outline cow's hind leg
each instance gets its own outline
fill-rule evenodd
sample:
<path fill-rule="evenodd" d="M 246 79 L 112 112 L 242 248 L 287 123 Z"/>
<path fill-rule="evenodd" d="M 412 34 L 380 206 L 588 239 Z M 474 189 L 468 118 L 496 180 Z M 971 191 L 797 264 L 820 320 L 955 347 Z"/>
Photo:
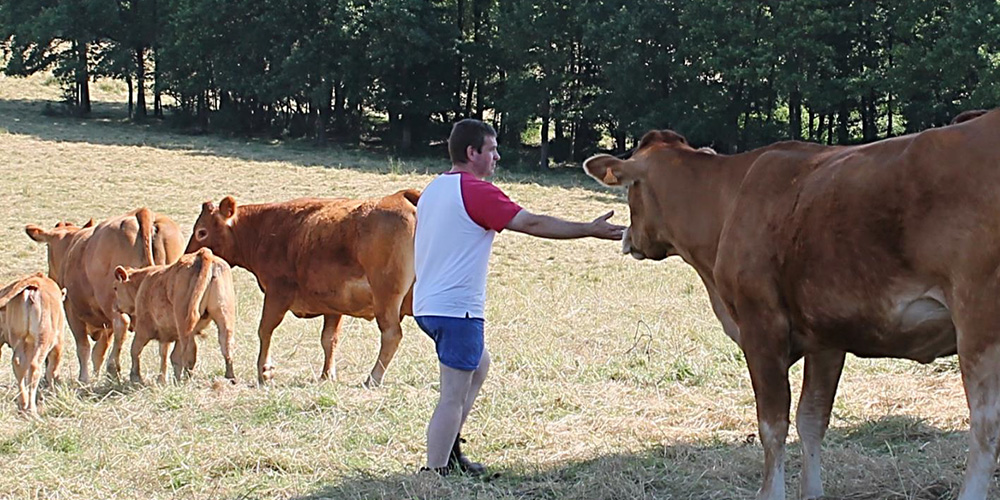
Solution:
<path fill-rule="evenodd" d="M 376 296 L 375 304 L 376 312 L 376 320 L 381 333 L 381 341 L 379 354 L 371 373 L 365 383 L 366 387 L 376 387 L 381 385 L 386 369 L 397 351 L 402 338 L 400 308 L 402 304 L 403 294 L 398 294 L 380 301 Z"/>
<path fill-rule="evenodd" d="M 959 500 L 981 500 L 987 498 L 1000 447 L 1000 341 L 997 337 L 1000 332 L 1000 315 L 994 303 L 999 292 L 996 287 L 992 286 L 966 295 L 955 293 L 954 321 L 956 326 L 960 367 L 970 413 L 970 437 L 968 461 Z"/>
<path fill-rule="evenodd" d="M 324 353 L 324 360 L 323 367 L 320 378 L 322 380 L 336 380 L 336 369 L 335 352 L 339 339 L 342 320 L 342 315 L 338 314 L 328 314 L 324 316 L 324 323 L 321 336 L 321 343 Z"/>
<path fill-rule="evenodd" d="M 11 359 L 13 371 L 18 384 L 18 398 L 17 402 L 18 410 L 22 412 L 26 412 L 28 408 L 29 394 L 27 387 L 27 377 L 28 363 L 23 348 L 19 346 L 13 346 L 13 354 Z"/>
<path fill-rule="evenodd" d="M 800 499 L 815 499 L 823 496 L 823 489 L 821 477 L 821 444 L 829 423 L 830 415 L 846 354 L 841 351 L 825 351 L 806 355 L 802 392 L 796 415 L 796 425 L 803 451 L 803 463 L 800 484 Z"/>
<path fill-rule="evenodd" d="M 225 378 L 234 381 L 235 377 L 232 357 L 233 353 L 236 333 L 235 331 L 236 317 L 235 305 L 226 303 L 217 310 L 212 312 L 212 317 L 218 331 L 218 339 L 221 352 L 225 366 Z"/>
<path fill-rule="evenodd" d="M 61 361 L 63 344 L 57 336 L 57 340 L 55 341 L 46 357 L 46 368 L 45 383 L 50 387 L 54 386 L 57 383 L 59 383 L 57 372 L 58 367 Z M 56 334 L 61 335 L 61 332 Z"/>

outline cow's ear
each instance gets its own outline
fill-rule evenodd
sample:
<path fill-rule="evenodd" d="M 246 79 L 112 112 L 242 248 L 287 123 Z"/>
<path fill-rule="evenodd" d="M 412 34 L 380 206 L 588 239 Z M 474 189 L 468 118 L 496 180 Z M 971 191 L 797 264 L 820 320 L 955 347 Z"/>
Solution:
<path fill-rule="evenodd" d="M 117 266 L 114 271 L 115 277 L 119 282 L 129 282 L 129 276 L 127 270 L 121 266 Z"/>
<path fill-rule="evenodd" d="M 88 222 L 83 225 L 82 228 L 86 228 L 93 227 L 95 224 L 95 220 L 92 218 L 88 220 Z"/>
<path fill-rule="evenodd" d="M 33 224 L 30 224 L 25 227 L 25 231 L 28 236 L 34 241 L 43 243 L 47 242 L 50 237 L 50 233 L 47 231 Z"/>
<path fill-rule="evenodd" d="M 236 212 L 237 206 L 235 199 L 231 196 L 227 196 L 221 200 L 219 207 L 219 213 L 222 218 L 227 220 L 234 216 Z"/>
<path fill-rule="evenodd" d="M 634 162 L 630 160 L 622 160 L 613 156 L 605 154 L 599 154 L 588 159 L 584 162 L 583 167 L 586 173 L 598 181 L 608 186 L 626 186 L 635 182 L 637 176 L 635 170 Z"/>

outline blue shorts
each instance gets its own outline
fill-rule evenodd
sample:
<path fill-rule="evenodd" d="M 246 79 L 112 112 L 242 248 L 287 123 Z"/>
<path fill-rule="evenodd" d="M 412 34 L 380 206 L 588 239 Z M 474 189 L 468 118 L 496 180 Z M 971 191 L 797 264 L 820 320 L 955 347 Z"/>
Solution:
<path fill-rule="evenodd" d="M 420 328 L 435 341 L 437 355 L 440 362 L 448 367 L 465 371 L 473 371 L 478 368 L 484 349 L 484 320 L 480 318 L 461 318 L 437 316 L 420 316 L 415 319 Z"/>

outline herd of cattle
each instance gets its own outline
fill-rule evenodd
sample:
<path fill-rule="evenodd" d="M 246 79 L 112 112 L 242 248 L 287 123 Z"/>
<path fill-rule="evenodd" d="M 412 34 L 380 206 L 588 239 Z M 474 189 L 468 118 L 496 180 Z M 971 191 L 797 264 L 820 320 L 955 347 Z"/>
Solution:
<path fill-rule="evenodd" d="M 820 445 L 827 428 L 846 353 L 864 357 L 899 357 L 924 362 L 957 353 L 971 413 L 970 454 L 959 500 L 986 498 L 1000 445 L 1000 111 L 961 113 L 950 126 L 857 146 L 831 146 L 787 141 L 731 156 L 691 147 L 683 136 L 668 130 L 648 132 L 629 159 L 600 154 L 585 161 L 583 170 L 605 185 L 626 187 L 631 220 L 623 241 L 623 251 L 637 258 L 658 260 L 677 255 L 697 270 L 723 328 L 744 352 L 756 398 L 759 432 L 765 455 L 763 482 L 757 499 L 785 499 L 784 452 L 790 421 L 789 367 L 804 357 L 804 379 L 795 423 L 804 449 L 799 498 L 821 498 Z M 141 380 L 138 355 L 149 340 L 160 340 L 161 380 L 166 378 L 168 345 L 175 343 L 170 359 L 178 379 L 190 372 L 197 358 L 194 336 L 212 320 L 217 326 L 228 378 L 233 376 L 231 355 L 236 302 L 229 265 L 252 271 L 264 295 L 257 372 L 261 383 L 274 375 L 269 349 L 272 332 L 288 311 L 300 317 L 322 316 L 323 378 L 335 377 L 334 355 L 343 315 L 375 319 L 381 331 L 381 349 L 367 384 L 379 385 L 401 339 L 400 319 L 411 311 L 417 190 L 405 190 L 375 201 L 302 199 L 279 203 L 238 206 L 232 197 L 204 204 L 185 248 L 176 223 L 144 208 L 82 228 L 62 221 L 50 230 L 26 226 L 29 237 L 48 246 L 49 272 L 20 279 L 0 290 L 0 329 L 15 352 L 13 366 L 21 387 L 20 408 L 33 412 L 42 360 L 47 359 L 50 378 L 60 357 L 63 324 L 68 324 L 76 341 L 81 381 L 89 382 L 91 362 L 96 376 L 111 345 L 106 371 L 117 377 L 124 333 L 133 329 L 131 380 Z"/>
<path fill-rule="evenodd" d="M 175 378 L 182 379 L 193 369 L 197 354 L 196 336 L 212 321 L 217 327 L 227 378 L 234 379 L 232 358 L 237 306 L 230 266 L 240 266 L 252 272 L 265 296 L 259 329 L 258 379 L 263 382 L 274 376 L 269 347 L 272 333 L 288 311 L 305 318 L 324 316 L 321 344 L 324 350 L 323 378 L 335 377 L 334 355 L 343 315 L 375 319 L 382 333 L 380 354 L 366 384 L 378 386 L 402 339 L 401 318 L 412 309 L 413 245 L 418 190 L 405 190 L 377 200 L 347 200 L 301 199 L 278 203 L 238 206 L 231 196 L 219 203 L 204 202 L 186 249 L 177 223 L 144 207 L 95 224 L 93 219 L 81 227 L 62 221 L 49 231 L 33 224 L 25 227 L 28 237 L 47 246 L 49 275 L 40 273 L 19 279 L 0 290 L 0 338 L 12 347 L 14 372 L 20 386 L 19 409 L 34 414 L 43 361 L 47 366 L 47 379 L 52 379 L 61 356 L 64 325 L 68 324 L 76 343 L 81 383 L 90 383 L 92 363 L 95 378 L 104 364 L 110 377 L 118 378 L 120 353 L 126 331 L 135 331 L 131 349 L 131 381 L 141 382 L 140 354 L 151 339 L 160 343 L 160 381 L 166 381 L 168 348 Z"/>

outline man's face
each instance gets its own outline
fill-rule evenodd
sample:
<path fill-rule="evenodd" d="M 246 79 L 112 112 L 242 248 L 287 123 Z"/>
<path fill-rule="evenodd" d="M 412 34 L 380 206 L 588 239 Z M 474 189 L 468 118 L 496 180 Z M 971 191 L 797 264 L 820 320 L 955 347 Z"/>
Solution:
<path fill-rule="evenodd" d="M 467 154 L 471 168 L 471 172 L 478 178 L 482 179 L 493 175 L 495 169 L 496 163 L 500 158 L 496 137 L 490 136 L 486 136 L 480 151 L 477 151 L 471 146 L 467 148 Z"/>

